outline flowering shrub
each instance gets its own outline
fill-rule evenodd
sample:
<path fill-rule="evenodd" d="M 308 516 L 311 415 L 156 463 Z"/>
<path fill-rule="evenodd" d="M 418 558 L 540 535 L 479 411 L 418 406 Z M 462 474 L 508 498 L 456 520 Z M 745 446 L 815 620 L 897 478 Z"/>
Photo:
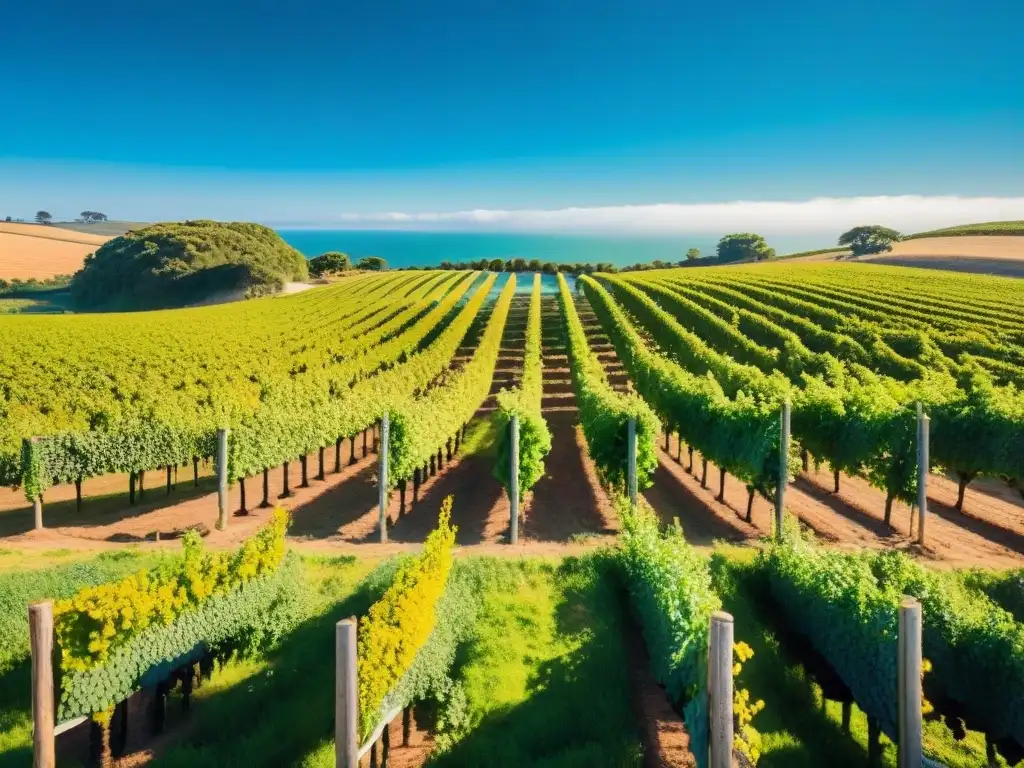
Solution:
<path fill-rule="evenodd" d="M 737 679 L 734 688 L 734 749 L 748 758 L 755 766 L 761 755 L 762 744 L 761 735 L 752 725 L 753 718 L 765 708 L 764 700 L 750 701 L 750 691 L 740 688 Z M 739 677 L 743 664 L 753 657 L 754 653 L 752 648 L 744 642 L 734 643 L 734 655 L 733 676 L 735 680 Z"/>
<path fill-rule="evenodd" d="M 451 566 L 456 529 L 449 524 L 453 499 L 449 495 L 442 504 L 437 528 L 427 537 L 423 553 L 400 568 L 390 588 L 370 609 L 367 616 L 360 621 L 357 649 L 359 704 L 359 727 L 361 739 L 368 737 L 377 724 L 385 698 L 412 666 L 417 653 L 427 642 L 435 626 L 437 605 L 444 592 Z"/>
<path fill-rule="evenodd" d="M 201 536 L 190 530 L 183 539 L 184 556 L 173 564 L 151 573 L 146 570 L 117 582 L 87 587 L 71 598 L 57 602 L 54 610 L 57 641 L 60 649 L 62 670 L 84 672 L 105 663 L 114 650 L 128 642 L 152 625 L 168 626 L 183 614 L 196 609 L 213 596 L 227 594 L 262 574 L 274 571 L 280 564 L 285 554 L 285 535 L 289 522 L 287 510 L 276 509 L 271 521 L 233 553 L 204 551 Z"/>

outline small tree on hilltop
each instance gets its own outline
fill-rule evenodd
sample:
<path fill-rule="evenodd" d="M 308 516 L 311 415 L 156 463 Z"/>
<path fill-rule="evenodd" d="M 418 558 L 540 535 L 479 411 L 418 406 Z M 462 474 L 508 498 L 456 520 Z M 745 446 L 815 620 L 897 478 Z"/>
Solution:
<path fill-rule="evenodd" d="M 383 271 L 387 269 L 387 261 L 381 257 L 375 256 L 369 256 L 361 259 L 356 265 L 358 269 L 378 271 Z"/>
<path fill-rule="evenodd" d="M 701 258 L 701 254 L 699 249 L 694 247 L 689 249 L 686 253 L 686 259 L 689 261 L 693 261 Z"/>
<path fill-rule="evenodd" d="M 504 267 L 504 260 L 497 258 L 491 259 L 488 263 L 487 268 L 489 271 L 498 272 L 503 271 Z"/>
<path fill-rule="evenodd" d="M 720 262 L 725 263 L 746 260 L 753 260 L 757 261 L 775 258 L 775 249 L 769 247 L 761 235 L 750 233 L 737 233 L 723 236 L 717 246 L 717 255 Z"/>
<path fill-rule="evenodd" d="M 849 246 L 854 256 L 886 252 L 892 250 L 892 243 L 900 241 L 903 237 L 899 232 L 879 225 L 865 225 L 856 227 L 840 235 L 837 243 L 842 246 Z"/>
<path fill-rule="evenodd" d="M 40 210 L 36 213 L 35 218 L 36 222 L 46 225 L 52 223 L 52 216 L 49 212 Z"/>
<path fill-rule="evenodd" d="M 348 255 L 340 252 L 327 252 L 310 260 L 308 265 L 311 276 L 320 277 L 327 274 L 336 274 L 344 271 L 350 269 L 351 265 L 350 259 Z"/>

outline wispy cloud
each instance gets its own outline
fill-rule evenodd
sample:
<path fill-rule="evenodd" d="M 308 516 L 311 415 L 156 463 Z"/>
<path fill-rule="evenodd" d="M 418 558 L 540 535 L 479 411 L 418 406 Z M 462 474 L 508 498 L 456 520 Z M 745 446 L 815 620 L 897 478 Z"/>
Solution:
<path fill-rule="evenodd" d="M 832 233 L 861 224 L 880 224 L 908 232 L 966 223 L 1024 218 L 1024 197 L 979 197 L 903 195 L 838 198 L 819 198 L 803 201 L 739 201 L 715 203 L 671 203 L 549 209 L 494 210 L 484 209 L 444 212 L 343 213 L 339 219 L 344 225 L 361 228 L 431 229 L 542 232 L 617 232 L 635 234 L 718 233 L 749 230 L 767 234 Z"/>

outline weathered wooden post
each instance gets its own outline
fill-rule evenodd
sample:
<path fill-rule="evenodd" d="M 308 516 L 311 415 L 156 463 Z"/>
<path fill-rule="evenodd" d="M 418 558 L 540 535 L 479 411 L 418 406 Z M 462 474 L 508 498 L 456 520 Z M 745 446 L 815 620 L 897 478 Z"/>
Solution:
<path fill-rule="evenodd" d="M 218 520 L 216 526 L 218 530 L 225 530 L 227 526 L 228 500 L 228 428 L 220 428 L 217 432 L 217 457 L 216 464 L 218 483 Z"/>
<path fill-rule="evenodd" d="M 930 464 L 929 454 L 930 430 L 930 419 L 923 411 L 923 406 L 919 402 L 918 408 L 917 443 L 918 483 L 918 513 L 919 517 L 918 534 L 918 544 L 923 546 L 925 542 L 925 526 L 928 502 L 927 493 L 927 487 Z"/>
<path fill-rule="evenodd" d="M 899 727 L 897 748 L 899 768 L 908 768 L 922 765 L 923 750 L 922 733 L 922 608 L 919 602 L 911 597 L 904 597 L 899 610 L 898 661 L 898 721 Z"/>
<path fill-rule="evenodd" d="M 519 506 L 519 479 L 518 475 L 519 459 L 519 426 L 518 417 L 513 414 L 509 425 L 510 433 L 510 471 L 509 488 L 510 514 L 510 544 L 517 544 L 518 540 Z"/>
<path fill-rule="evenodd" d="M 387 543 L 387 512 L 388 490 L 388 465 L 389 443 L 389 414 L 384 412 L 381 422 L 381 442 L 379 456 L 379 511 L 380 543 Z"/>
<path fill-rule="evenodd" d="M 779 475 L 776 492 L 776 516 L 776 541 L 783 541 L 783 521 L 785 493 L 788 482 L 788 468 L 790 433 L 790 403 L 788 399 L 783 402 L 780 420 L 780 436 Z"/>
<path fill-rule="evenodd" d="M 356 645 L 357 641 L 357 626 L 355 617 L 339 621 L 336 625 L 335 743 L 336 753 L 335 768 L 358 768 L 358 718 Z"/>
<path fill-rule="evenodd" d="M 733 652 L 734 624 L 732 615 L 721 611 L 712 612 L 710 623 L 708 684 L 709 704 L 709 768 L 732 768 L 733 732 Z"/>
<path fill-rule="evenodd" d="M 269 469 L 265 468 L 263 472 L 263 497 L 261 502 L 259 505 L 260 508 L 267 508 L 271 506 L 269 499 Z"/>
<path fill-rule="evenodd" d="M 627 466 L 627 475 L 629 499 L 631 506 L 635 509 L 637 505 L 638 484 L 637 479 L 637 451 L 636 420 L 632 416 L 628 421 L 627 442 L 628 461 Z"/>
<path fill-rule="evenodd" d="M 53 664 L 53 640 L 54 634 L 53 605 L 51 601 L 29 604 L 30 644 L 31 648 L 33 740 L 33 768 L 55 768 L 55 706 Z"/>

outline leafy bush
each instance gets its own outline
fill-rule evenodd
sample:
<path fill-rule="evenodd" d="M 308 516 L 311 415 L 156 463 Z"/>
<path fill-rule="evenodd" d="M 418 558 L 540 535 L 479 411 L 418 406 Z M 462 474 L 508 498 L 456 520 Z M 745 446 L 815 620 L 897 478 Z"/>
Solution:
<path fill-rule="evenodd" d="M 535 275 L 532 291 L 526 332 L 522 379 L 519 387 L 510 391 L 503 389 L 498 393 L 496 419 L 499 434 L 497 454 L 493 474 L 508 490 L 510 483 L 510 457 L 511 445 L 510 424 L 513 414 L 519 418 L 518 480 L 520 493 L 529 490 L 544 474 L 544 458 L 551 449 L 551 434 L 541 413 L 543 368 L 541 352 L 541 310 L 540 275 Z"/>
<path fill-rule="evenodd" d="M 105 662 L 84 671 L 64 671 L 61 676 L 61 697 L 58 707 L 58 722 L 82 715 L 105 712 L 140 688 L 152 686 L 167 678 L 176 669 L 212 653 L 222 658 L 236 652 L 244 656 L 255 654 L 279 641 L 306 614 L 303 608 L 305 596 L 301 565 L 295 554 L 289 554 L 277 569 L 252 578 L 229 592 L 218 592 L 194 609 L 179 615 L 168 625 L 155 622 L 110 652 Z"/>
<path fill-rule="evenodd" d="M 4 572 L 0 581 L 0 672 L 28 656 L 30 651 L 28 628 L 27 605 L 36 600 L 69 598 L 85 586 L 99 584 L 121 577 L 139 567 L 140 556 L 132 551 L 122 550 L 99 555 L 91 560 L 35 570 Z"/>
<path fill-rule="evenodd" d="M 567 349 L 574 387 L 579 407 L 579 415 L 591 458 L 594 462 L 601 480 L 614 488 L 624 489 L 627 481 L 628 467 L 628 424 L 631 417 L 636 423 L 636 468 L 638 489 L 648 488 L 658 463 L 654 440 L 659 428 L 658 420 L 651 408 L 638 395 L 617 393 L 609 384 L 601 362 L 589 347 L 584 328 L 577 313 L 565 278 L 559 273 L 560 303 L 566 326 Z"/>
<path fill-rule="evenodd" d="M 662 533 L 655 515 L 643 503 L 634 511 L 627 502 L 620 499 L 617 506 L 623 526 L 619 557 L 629 590 L 632 606 L 640 621 L 656 679 L 666 687 L 673 701 L 683 706 L 691 741 L 691 750 L 701 766 L 705 765 L 708 744 L 707 721 L 707 675 L 710 616 L 722 606 L 712 587 L 710 570 L 706 559 L 687 543 L 678 524 Z"/>
<path fill-rule="evenodd" d="M 360 738 L 365 739 L 372 733 L 384 711 L 383 707 L 386 697 L 412 667 L 418 651 L 427 643 L 435 627 L 437 605 L 443 593 L 451 568 L 456 529 L 449 524 L 453 497 L 449 496 L 442 505 L 437 528 L 427 537 L 422 554 L 401 566 L 390 588 L 371 608 L 367 616 L 360 621 L 357 646 L 358 651 L 359 727 Z"/>
<path fill-rule="evenodd" d="M 169 626 L 184 615 L 195 610 L 212 597 L 227 595 L 253 579 L 275 570 L 284 558 L 286 530 L 289 522 L 288 512 L 277 508 L 270 522 L 233 553 L 203 551 L 202 540 L 195 531 L 188 532 L 183 539 L 184 556 L 152 573 L 142 571 L 121 581 L 83 589 L 72 598 L 59 601 L 54 608 L 55 633 L 61 652 L 61 666 L 64 671 L 84 672 L 106 663 L 114 651 L 130 642 L 152 625 Z"/>
<path fill-rule="evenodd" d="M 199 301 L 214 294 L 239 290 L 258 295 L 279 289 L 286 281 L 306 279 L 308 274 L 305 258 L 269 228 L 249 223 L 197 220 L 156 224 L 127 233 L 104 244 L 93 254 L 86 257 L 84 266 L 74 277 L 71 286 L 73 301 L 81 310 L 108 307 L 120 309 L 142 309 L 178 306 Z"/>
<path fill-rule="evenodd" d="M 308 265 L 309 272 L 311 276 L 318 277 L 328 274 L 335 274 L 343 272 L 351 268 L 351 263 L 347 254 L 332 251 L 313 258 L 309 260 Z"/>

